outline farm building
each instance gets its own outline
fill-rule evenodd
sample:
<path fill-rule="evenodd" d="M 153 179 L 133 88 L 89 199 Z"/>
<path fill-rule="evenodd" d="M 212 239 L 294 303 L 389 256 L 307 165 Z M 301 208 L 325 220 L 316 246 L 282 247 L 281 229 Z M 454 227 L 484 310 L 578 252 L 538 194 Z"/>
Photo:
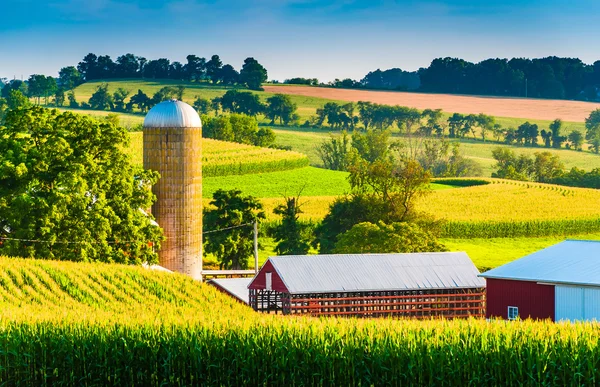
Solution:
<path fill-rule="evenodd" d="M 498 317 L 506 319 L 526 318 L 539 319 L 551 319 L 555 321 L 568 320 L 572 321 L 600 319 L 600 242 L 567 240 L 497 268 L 481 274 L 487 280 L 487 317 Z"/>
<path fill-rule="evenodd" d="M 157 104 L 146 115 L 143 126 L 143 160 L 144 168 L 159 172 L 161 177 L 151 188 L 157 199 L 151 210 L 158 224 L 163 228 L 165 237 L 158 252 L 160 265 L 170 270 L 186 274 L 196 279 L 201 279 L 202 271 L 202 124 L 197 112 L 189 105 L 181 101 L 169 100 Z"/>
<path fill-rule="evenodd" d="M 249 303 L 255 310 L 287 314 L 332 315 L 372 317 L 389 316 L 425 318 L 436 316 L 453 318 L 458 317 L 483 316 L 485 307 L 485 281 L 478 277 L 479 272 L 466 253 L 438 253 L 384 254 L 344 255 L 281 256 L 269 258 L 249 285 Z"/>

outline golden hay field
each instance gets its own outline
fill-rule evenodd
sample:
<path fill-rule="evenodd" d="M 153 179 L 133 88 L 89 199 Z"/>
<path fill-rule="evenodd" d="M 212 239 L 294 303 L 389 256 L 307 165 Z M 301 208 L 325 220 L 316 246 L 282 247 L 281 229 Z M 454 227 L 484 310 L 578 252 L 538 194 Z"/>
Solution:
<path fill-rule="evenodd" d="M 381 104 L 409 106 L 420 109 L 441 109 L 447 112 L 454 112 L 472 114 L 484 113 L 492 116 L 522 118 L 536 120 L 552 120 L 559 118 L 565 121 L 578 122 L 583 122 L 590 112 L 600 107 L 600 103 L 594 103 L 577 101 L 515 98 L 484 96 L 475 96 L 385 91 L 374 91 L 316 87 L 284 85 L 267 85 L 263 87 L 267 93 L 280 93 L 347 101 L 368 101 Z"/>

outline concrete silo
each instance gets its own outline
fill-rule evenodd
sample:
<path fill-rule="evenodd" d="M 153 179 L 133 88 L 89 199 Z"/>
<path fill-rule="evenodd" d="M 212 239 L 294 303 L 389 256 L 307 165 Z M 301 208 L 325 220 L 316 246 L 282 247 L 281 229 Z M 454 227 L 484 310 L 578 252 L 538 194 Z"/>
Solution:
<path fill-rule="evenodd" d="M 196 111 L 188 104 L 175 100 L 160 102 L 149 111 L 144 121 L 143 136 L 143 158 L 144 168 L 158 171 L 161 176 L 157 184 L 152 187 L 153 192 L 157 197 L 157 201 L 152 207 L 152 213 L 164 231 L 166 239 L 162 244 L 159 254 L 160 265 L 170 270 L 183 273 L 197 279 L 201 279 L 202 267 L 202 129 L 201 121 Z"/>

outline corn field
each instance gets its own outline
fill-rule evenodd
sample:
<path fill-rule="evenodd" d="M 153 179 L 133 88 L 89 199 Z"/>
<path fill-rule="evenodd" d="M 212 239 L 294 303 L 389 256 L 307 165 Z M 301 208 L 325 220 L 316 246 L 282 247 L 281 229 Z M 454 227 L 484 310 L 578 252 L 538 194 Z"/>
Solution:
<path fill-rule="evenodd" d="M 600 191 L 594 189 L 576 188 L 536 183 L 532 183 L 495 179 L 465 179 L 465 187 L 433 191 L 417 203 L 418 210 L 446 221 L 442 233 L 442 237 L 455 238 L 531 237 L 550 236 L 560 236 L 600 232 Z M 306 197 L 301 219 L 305 221 L 319 222 L 328 213 L 330 204 L 336 199 L 332 196 Z M 277 216 L 273 215 L 271 209 L 281 202 L 280 198 L 262 198 L 270 221 L 278 221 Z M 451 179 L 450 184 L 458 186 L 463 179 Z M 441 179 L 435 182 L 443 184 L 445 180 Z M 489 184 L 479 184 L 486 180 Z"/>
<path fill-rule="evenodd" d="M 179 275 L 117 265 L 42 261 L 0 258 L 0 384 L 25 386 L 88 385 L 391 385 L 596 385 L 600 376 L 600 324 L 556 324 L 548 322 L 487 322 L 483 320 L 448 321 L 440 320 L 419 321 L 382 319 L 291 318 L 257 313 L 208 286 Z"/>
<path fill-rule="evenodd" d="M 305 167 L 309 165 L 308 157 L 300 153 L 269 148 L 264 148 L 241 144 L 210 139 L 203 139 L 203 155 L 202 159 L 203 167 L 203 177 L 209 177 L 281 171 Z M 130 146 L 126 150 L 135 165 L 142 165 L 143 149 L 143 132 L 131 132 L 130 137 Z"/>

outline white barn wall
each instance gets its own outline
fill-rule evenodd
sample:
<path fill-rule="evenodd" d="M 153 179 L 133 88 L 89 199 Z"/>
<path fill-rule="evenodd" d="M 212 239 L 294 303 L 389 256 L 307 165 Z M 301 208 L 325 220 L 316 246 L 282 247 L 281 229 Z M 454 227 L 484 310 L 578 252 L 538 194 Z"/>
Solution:
<path fill-rule="evenodd" d="M 600 321 L 600 288 L 590 287 L 583 287 L 555 285 L 555 321 L 585 321 L 596 320 Z"/>

